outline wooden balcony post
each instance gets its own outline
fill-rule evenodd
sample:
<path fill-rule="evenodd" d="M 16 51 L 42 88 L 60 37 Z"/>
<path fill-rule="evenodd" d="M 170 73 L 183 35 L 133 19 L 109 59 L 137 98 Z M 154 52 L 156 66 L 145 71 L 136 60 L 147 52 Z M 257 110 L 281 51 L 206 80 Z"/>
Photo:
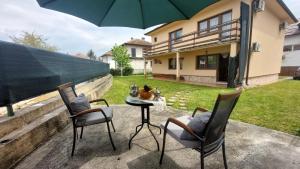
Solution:
<path fill-rule="evenodd" d="M 179 75 L 180 67 L 180 54 L 177 50 L 176 55 L 176 80 L 179 81 L 180 79 L 180 73 Z"/>

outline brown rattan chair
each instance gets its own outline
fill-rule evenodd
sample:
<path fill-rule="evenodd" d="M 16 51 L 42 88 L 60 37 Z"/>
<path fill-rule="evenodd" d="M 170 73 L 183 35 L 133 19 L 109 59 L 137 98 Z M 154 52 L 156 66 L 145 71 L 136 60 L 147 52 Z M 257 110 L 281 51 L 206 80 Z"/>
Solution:
<path fill-rule="evenodd" d="M 80 140 L 82 138 L 83 132 L 83 128 L 86 126 L 102 123 L 106 123 L 107 125 L 108 133 L 111 144 L 113 148 L 113 150 L 116 150 L 115 146 L 112 139 L 110 129 L 109 122 L 110 122 L 113 128 L 114 132 L 116 131 L 115 130 L 112 119 L 113 115 L 113 110 L 109 105 L 105 99 L 98 99 L 90 101 L 89 102 L 91 103 L 103 101 L 106 105 L 106 107 L 101 108 L 89 109 L 81 112 L 75 113 L 72 110 L 70 106 L 71 102 L 77 97 L 77 95 L 75 91 L 75 87 L 72 82 L 58 86 L 58 90 L 70 114 L 70 117 L 72 121 L 73 127 L 73 143 L 71 156 L 72 155 L 73 157 L 74 153 L 76 141 L 76 138 L 78 138 L 77 128 L 81 128 Z"/>
<path fill-rule="evenodd" d="M 198 135 L 187 125 L 191 118 L 188 116 L 184 116 L 177 118 L 169 118 L 166 123 L 162 123 L 161 127 L 164 128 L 163 142 L 162 155 L 161 153 L 160 164 L 162 164 L 165 148 L 166 136 L 167 133 L 187 148 L 191 148 L 196 150 L 200 152 L 201 162 L 201 169 L 204 169 L 204 158 L 219 150 L 220 147 L 222 146 L 223 159 L 225 168 L 227 169 L 227 164 L 225 150 L 225 131 L 226 127 L 229 117 L 237 102 L 242 91 L 237 91 L 229 94 L 219 94 L 213 110 L 210 117 L 203 130 L 202 135 Z M 194 137 L 196 140 L 183 140 L 179 138 L 184 130 Z M 197 112 L 209 112 L 208 110 L 201 108 L 196 108 L 192 116 L 193 118 Z"/>

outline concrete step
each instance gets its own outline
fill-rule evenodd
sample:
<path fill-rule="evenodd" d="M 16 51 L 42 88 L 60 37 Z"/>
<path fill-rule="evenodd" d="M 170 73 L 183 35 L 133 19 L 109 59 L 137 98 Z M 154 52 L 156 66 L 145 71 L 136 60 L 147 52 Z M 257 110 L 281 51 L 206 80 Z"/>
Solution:
<path fill-rule="evenodd" d="M 0 168 L 9 168 L 16 164 L 20 160 L 30 153 L 35 149 L 42 143 L 46 141 L 57 132 L 61 130 L 68 124 L 69 120 L 67 114 L 67 110 L 65 106 L 61 106 L 53 111 L 43 115 L 30 123 L 8 134 L 1 138 L 0 149 L 0 158 L 2 162 L 0 164 Z"/>

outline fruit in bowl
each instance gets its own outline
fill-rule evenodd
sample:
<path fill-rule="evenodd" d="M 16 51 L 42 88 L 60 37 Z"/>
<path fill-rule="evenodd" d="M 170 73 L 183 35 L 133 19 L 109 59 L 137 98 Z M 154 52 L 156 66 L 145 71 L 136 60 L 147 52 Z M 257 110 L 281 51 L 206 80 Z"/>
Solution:
<path fill-rule="evenodd" d="M 141 99 L 146 100 L 150 99 L 151 98 L 153 94 L 151 90 L 152 90 L 149 86 L 145 85 L 144 84 L 144 88 L 139 91 L 139 95 Z"/>

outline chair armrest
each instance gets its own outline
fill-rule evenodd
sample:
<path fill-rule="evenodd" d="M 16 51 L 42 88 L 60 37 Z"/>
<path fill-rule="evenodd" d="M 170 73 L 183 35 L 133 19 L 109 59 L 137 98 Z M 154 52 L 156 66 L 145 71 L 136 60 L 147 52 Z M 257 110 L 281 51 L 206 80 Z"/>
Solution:
<path fill-rule="evenodd" d="M 204 108 L 198 107 L 194 110 L 194 111 L 192 115 L 192 117 L 194 117 L 197 111 L 204 112 L 208 112 L 208 110 Z"/>
<path fill-rule="evenodd" d="M 89 103 L 100 102 L 101 101 L 106 102 L 104 103 L 108 106 L 106 107 L 109 107 L 108 102 L 104 99 L 97 99 L 89 101 Z"/>
<path fill-rule="evenodd" d="M 187 132 L 196 138 L 201 141 L 204 141 L 204 138 L 199 137 L 195 132 L 194 134 L 194 131 L 188 126 L 178 120 L 174 118 L 168 118 L 168 119 L 165 126 L 164 130 L 166 131 L 164 131 L 166 134 L 167 130 L 167 127 L 169 123 L 170 122 L 175 124 L 187 131 Z"/>
<path fill-rule="evenodd" d="M 71 119 L 76 119 L 76 118 L 84 115 L 89 113 L 96 112 L 101 112 L 105 118 L 106 120 L 107 121 L 108 121 L 107 117 L 103 110 L 100 108 L 94 108 L 96 109 L 91 109 L 85 110 L 80 112 L 75 115 L 69 116 Z"/>

